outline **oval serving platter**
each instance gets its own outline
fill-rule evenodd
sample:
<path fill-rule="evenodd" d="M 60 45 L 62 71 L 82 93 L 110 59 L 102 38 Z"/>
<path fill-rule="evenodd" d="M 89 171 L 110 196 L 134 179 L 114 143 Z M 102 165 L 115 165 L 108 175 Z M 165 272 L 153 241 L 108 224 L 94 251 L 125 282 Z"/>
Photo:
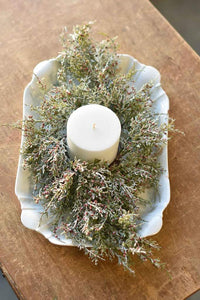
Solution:
<path fill-rule="evenodd" d="M 67 239 L 61 235 L 56 238 L 51 230 L 53 221 L 53 217 L 49 216 L 43 216 L 41 220 L 43 209 L 42 204 L 36 204 L 32 196 L 32 192 L 33 188 L 31 182 L 31 175 L 29 171 L 23 169 L 23 159 L 21 154 L 19 160 L 15 186 L 15 192 L 21 204 L 21 220 L 24 226 L 40 233 L 52 243 L 65 246 L 72 246 L 74 245 L 71 239 Z M 158 191 L 151 190 L 147 190 L 143 196 L 144 197 L 152 198 L 151 205 L 141 209 L 140 213 L 141 213 L 144 222 L 138 234 L 142 237 L 150 236 L 156 234 L 161 229 L 163 221 L 163 212 L 170 200 L 170 188 L 168 172 L 168 163 L 167 144 L 163 146 L 163 150 L 161 154 L 158 158 L 164 171 L 159 179 L 159 186 Z M 119 67 L 121 73 L 125 74 L 134 66 L 136 71 L 133 77 L 134 82 L 134 86 L 138 91 L 145 84 L 149 82 L 153 83 L 153 87 L 151 89 L 151 98 L 153 102 L 152 108 L 154 112 L 161 114 L 161 123 L 168 123 L 169 100 L 164 90 L 162 89 L 160 81 L 160 72 L 153 67 L 142 64 L 132 57 L 125 54 L 120 54 L 119 57 L 120 62 Z M 34 68 L 32 80 L 25 88 L 23 98 L 23 119 L 27 116 L 34 113 L 30 110 L 30 105 L 38 105 L 42 98 L 42 96 L 37 83 L 37 78 L 45 78 L 45 82 L 49 88 L 56 83 L 57 77 L 57 71 L 59 67 L 58 59 L 54 58 L 40 63 Z M 24 136 L 22 132 L 21 147 L 23 146 Z"/>

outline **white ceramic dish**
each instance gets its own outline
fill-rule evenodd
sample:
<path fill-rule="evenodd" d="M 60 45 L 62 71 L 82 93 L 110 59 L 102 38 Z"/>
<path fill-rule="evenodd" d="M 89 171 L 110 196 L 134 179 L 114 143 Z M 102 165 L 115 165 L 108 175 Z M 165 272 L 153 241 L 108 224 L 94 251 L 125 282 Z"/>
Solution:
<path fill-rule="evenodd" d="M 72 240 L 71 240 L 59 235 L 59 239 L 55 238 L 50 228 L 51 224 L 53 220 L 52 217 L 43 217 L 41 222 L 40 217 L 43 210 L 42 205 L 34 203 L 32 196 L 32 188 L 30 176 L 30 173 L 22 168 L 22 158 L 20 154 L 16 180 L 15 192 L 21 204 L 22 213 L 21 214 L 21 220 L 24 226 L 30 229 L 35 230 L 42 234 L 52 243 L 60 245 L 73 246 Z M 146 195 L 154 198 L 154 204 L 144 210 L 143 211 L 143 218 L 145 221 L 139 232 L 140 237 L 144 237 L 156 234 L 162 228 L 162 222 L 163 212 L 170 200 L 170 187 L 168 175 L 168 168 L 167 145 L 165 145 L 159 159 L 164 170 L 164 173 L 160 176 L 158 192 L 152 191 L 146 191 Z M 154 68 L 140 63 L 134 58 L 123 53 L 120 57 L 120 71 L 125 74 L 134 64 L 137 71 L 134 77 L 135 82 L 134 85 L 136 89 L 140 89 L 146 82 L 153 82 L 153 86 L 151 90 L 151 97 L 153 101 L 153 109 L 155 112 L 162 113 L 161 122 L 168 123 L 169 100 L 160 83 L 160 73 Z M 31 81 L 25 89 L 23 99 L 23 118 L 28 115 L 33 114 L 28 105 L 36 105 L 40 103 L 41 99 L 40 91 L 37 84 L 37 80 L 36 75 L 40 78 L 44 78 L 49 87 L 56 82 L 56 75 L 59 65 L 56 59 L 51 59 L 39 63 L 35 68 L 33 72 L 34 74 Z M 21 147 L 23 145 L 24 137 L 22 133 Z"/>

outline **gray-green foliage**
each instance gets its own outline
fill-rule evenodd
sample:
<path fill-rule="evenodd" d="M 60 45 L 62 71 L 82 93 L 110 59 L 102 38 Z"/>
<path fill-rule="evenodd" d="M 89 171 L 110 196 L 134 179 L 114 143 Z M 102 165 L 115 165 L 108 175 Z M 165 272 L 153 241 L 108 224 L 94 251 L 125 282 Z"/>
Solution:
<path fill-rule="evenodd" d="M 157 158 L 165 142 L 168 129 L 165 125 L 159 125 L 159 117 L 152 112 L 150 94 L 151 85 L 147 84 L 139 91 L 135 91 L 132 79 L 134 72 L 134 67 L 127 75 L 123 75 L 118 72 L 119 64 L 119 58 L 116 53 L 117 47 L 114 39 L 108 39 L 99 43 L 94 41 L 89 35 L 91 25 L 76 26 L 68 40 L 62 35 L 63 50 L 59 58 L 60 66 L 58 73 L 58 84 L 52 87 L 50 91 L 46 92 L 45 87 L 40 81 L 41 87 L 44 91 L 44 98 L 39 106 L 31 108 L 37 113 L 37 120 L 30 115 L 24 122 L 23 128 L 26 139 L 22 150 L 24 161 L 24 166 L 30 168 L 34 183 L 34 196 L 36 203 L 41 202 L 44 208 L 44 213 L 56 216 L 54 231 L 56 236 L 61 233 L 72 239 L 78 246 L 86 252 L 95 263 L 100 259 L 118 257 L 118 262 L 133 273 L 133 255 L 137 255 L 143 260 L 150 260 L 156 267 L 160 266 L 159 260 L 153 258 L 152 249 L 159 248 L 157 244 L 149 239 L 140 238 L 137 234 L 138 229 L 142 221 L 138 211 L 138 205 L 141 201 L 140 194 L 147 188 L 152 187 L 157 188 L 159 177 L 162 171 Z M 79 160 L 70 160 L 66 140 L 66 126 L 67 120 L 71 113 L 79 107 L 91 103 L 97 103 L 108 107 L 116 113 L 122 123 L 122 132 L 119 151 L 115 161 L 110 165 L 105 162 L 83 162 Z"/>

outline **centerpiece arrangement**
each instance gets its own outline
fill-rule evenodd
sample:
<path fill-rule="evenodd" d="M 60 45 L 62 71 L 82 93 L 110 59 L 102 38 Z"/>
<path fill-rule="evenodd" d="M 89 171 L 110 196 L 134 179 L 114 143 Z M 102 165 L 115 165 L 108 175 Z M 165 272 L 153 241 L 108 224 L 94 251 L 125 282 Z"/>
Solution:
<path fill-rule="evenodd" d="M 154 106 L 152 96 L 155 82 L 148 82 L 138 88 L 134 79 L 139 72 L 134 63 L 124 71 L 122 61 L 126 62 L 131 57 L 124 55 L 118 55 L 115 39 L 107 39 L 100 42 L 94 41 L 90 36 L 91 23 L 81 26 L 75 26 L 72 34 L 66 40 L 66 34 L 62 35 L 63 50 L 57 58 L 52 60 L 54 71 L 48 75 L 49 81 L 37 76 L 37 66 L 33 80 L 35 88 L 29 89 L 25 92 L 26 104 L 24 118 L 22 125 L 23 134 L 21 154 L 16 185 L 16 192 L 23 206 L 25 202 L 30 207 L 34 204 L 34 210 L 39 212 L 39 218 L 37 226 L 44 231 L 50 226 L 53 235 L 50 240 L 59 244 L 75 245 L 84 250 L 95 263 L 107 257 L 111 259 L 115 258 L 129 271 L 134 272 L 133 265 L 133 256 L 137 255 L 142 261 L 149 260 L 157 267 L 161 266 L 159 259 L 154 258 L 152 250 L 159 247 L 155 241 L 142 237 L 141 230 L 144 223 L 145 209 L 153 207 L 155 200 L 154 196 L 159 187 L 160 178 L 166 172 L 161 164 L 160 157 L 168 139 L 167 135 L 169 129 L 173 129 L 173 124 L 168 125 L 168 115 L 159 113 Z M 102 117 L 99 109 L 104 111 Z M 103 139 L 100 133 L 103 129 Z M 109 112 L 108 118 L 104 116 Z M 86 116 L 81 115 L 86 111 Z M 21 174 L 23 169 L 23 180 Z"/>

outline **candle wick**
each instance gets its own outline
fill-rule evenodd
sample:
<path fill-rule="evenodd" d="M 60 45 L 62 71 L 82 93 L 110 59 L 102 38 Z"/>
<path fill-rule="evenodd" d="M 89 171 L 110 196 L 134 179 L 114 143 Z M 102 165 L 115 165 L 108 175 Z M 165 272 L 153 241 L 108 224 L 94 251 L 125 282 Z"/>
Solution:
<path fill-rule="evenodd" d="M 93 129 L 97 128 L 96 127 L 96 123 L 93 123 Z"/>

